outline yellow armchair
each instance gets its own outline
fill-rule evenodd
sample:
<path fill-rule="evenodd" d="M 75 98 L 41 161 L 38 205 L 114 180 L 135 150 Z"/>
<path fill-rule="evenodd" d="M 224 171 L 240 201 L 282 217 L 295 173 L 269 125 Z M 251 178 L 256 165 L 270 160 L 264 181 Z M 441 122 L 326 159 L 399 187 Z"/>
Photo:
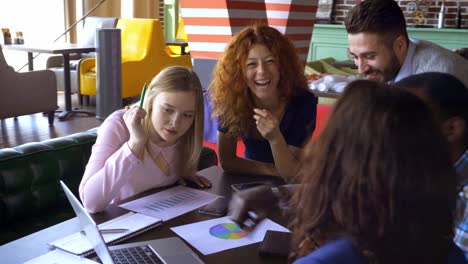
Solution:
<path fill-rule="evenodd" d="M 179 19 L 177 31 L 175 39 L 180 40 L 188 41 L 187 35 L 186 33 L 184 24 L 182 16 L 180 16 Z M 182 50 L 183 49 L 179 46 L 169 45 L 167 47 L 167 52 L 172 55 L 179 55 L 183 53 Z M 185 47 L 185 52 L 188 53 L 189 51 L 189 46 Z"/>
<path fill-rule="evenodd" d="M 156 19 L 134 19 L 119 19 L 116 27 L 121 29 L 122 81 L 122 98 L 139 96 L 144 82 L 149 83 L 153 77 L 166 67 L 176 65 L 192 68 L 190 55 L 169 55 L 166 50 L 166 46 L 162 28 L 160 21 Z M 80 66 L 80 95 L 96 96 L 96 62 L 94 58 L 83 60 Z"/>

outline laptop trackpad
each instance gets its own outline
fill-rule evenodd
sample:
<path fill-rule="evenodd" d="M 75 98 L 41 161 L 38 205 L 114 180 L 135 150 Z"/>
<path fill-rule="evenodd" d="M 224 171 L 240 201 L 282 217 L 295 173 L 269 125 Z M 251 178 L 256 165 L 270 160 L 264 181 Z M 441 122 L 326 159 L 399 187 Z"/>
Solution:
<path fill-rule="evenodd" d="M 168 264 L 175 263 L 202 263 L 204 262 L 197 260 L 199 259 L 198 256 L 196 257 L 189 253 L 184 254 L 169 256 L 164 256 L 163 258 Z"/>
<path fill-rule="evenodd" d="M 190 249 L 180 238 L 176 237 L 170 237 L 168 238 L 158 239 L 149 241 L 151 246 L 160 256 L 162 258 L 169 264 L 174 263 L 178 264 L 179 263 L 204 263 L 193 250 Z"/>

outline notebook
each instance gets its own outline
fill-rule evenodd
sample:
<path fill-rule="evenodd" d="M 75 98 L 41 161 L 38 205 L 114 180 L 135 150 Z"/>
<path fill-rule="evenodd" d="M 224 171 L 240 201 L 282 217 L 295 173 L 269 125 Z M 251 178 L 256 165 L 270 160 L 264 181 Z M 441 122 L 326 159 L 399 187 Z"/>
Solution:
<path fill-rule="evenodd" d="M 104 241 L 109 245 L 112 245 L 130 238 L 162 224 L 162 220 L 152 217 L 132 212 L 128 213 L 98 225 L 99 229 L 128 229 L 128 231 L 116 233 L 103 234 Z M 49 243 L 52 246 L 76 255 L 86 256 L 94 252 L 92 244 L 88 240 L 82 232 L 77 232 Z M 82 206 L 81 204 L 69 189 L 65 192 L 71 204 L 79 219 L 80 225 L 80 230 L 85 230 L 86 226 L 83 222 L 83 219 L 87 219 L 89 214 L 85 210 L 81 210 Z M 71 194 L 72 199 L 69 198 Z"/>
<path fill-rule="evenodd" d="M 182 240 L 176 237 L 172 237 L 147 241 L 126 244 L 114 246 L 108 248 L 101 233 L 93 219 L 82 206 L 78 200 L 61 180 L 62 187 L 80 222 L 80 226 L 85 233 L 85 235 L 78 233 L 90 243 L 102 263 L 143 263 L 143 261 L 148 260 L 148 263 L 194 263 L 199 264 L 203 262 Z M 140 231 L 135 231 L 122 237 L 122 239 L 114 240 L 114 243 L 130 237 L 149 229 L 160 224 L 160 220 L 151 224 L 147 223 L 146 227 L 141 226 Z M 133 216 L 139 214 L 133 213 L 126 216 L 122 217 L 124 222 L 131 221 Z M 110 221 L 115 225 L 122 222 L 117 218 Z M 134 262 L 129 261 L 129 258 L 133 258 Z M 145 219 L 137 217 L 136 219 Z M 116 226 L 111 228 L 118 228 Z M 106 228 L 110 228 L 108 225 Z"/>

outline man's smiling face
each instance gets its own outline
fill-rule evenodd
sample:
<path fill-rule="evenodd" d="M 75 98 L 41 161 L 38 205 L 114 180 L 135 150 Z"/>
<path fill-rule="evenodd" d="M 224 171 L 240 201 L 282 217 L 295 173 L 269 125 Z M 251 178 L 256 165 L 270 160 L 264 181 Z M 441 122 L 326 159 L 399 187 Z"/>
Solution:
<path fill-rule="evenodd" d="M 397 76 L 402 64 L 398 58 L 395 48 L 395 43 L 392 44 L 393 48 L 390 48 L 390 45 L 384 45 L 382 38 L 378 35 L 373 33 L 359 33 L 355 34 L 348 34 L 349 46 L 349 54 L 358 68 L 359 74 L 363 75 L 370 79 L 385 82 L 392 80 Z"/>

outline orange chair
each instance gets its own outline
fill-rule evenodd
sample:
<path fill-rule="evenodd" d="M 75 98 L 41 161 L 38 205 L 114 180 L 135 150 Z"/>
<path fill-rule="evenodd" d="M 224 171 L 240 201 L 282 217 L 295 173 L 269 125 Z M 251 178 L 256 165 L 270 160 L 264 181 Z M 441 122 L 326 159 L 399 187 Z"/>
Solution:
<path fill-rule="evenodd" d="M 166 67 L 176 65 L 192 68 L 190 55 L 169 55 L 166 50 L 166 46 L 162 28 L 160 21 L 156 19 L 134 19 L 119 19 L 116 28 L 121 28 L 122 82 L 122 98 L 139 96 L 144 83 L 149 83 L 153 77 Z M 80 73 L 80 94 L 96 96 L 96 60 L 93 58 L 82 61 L 79 71 Z"/>

